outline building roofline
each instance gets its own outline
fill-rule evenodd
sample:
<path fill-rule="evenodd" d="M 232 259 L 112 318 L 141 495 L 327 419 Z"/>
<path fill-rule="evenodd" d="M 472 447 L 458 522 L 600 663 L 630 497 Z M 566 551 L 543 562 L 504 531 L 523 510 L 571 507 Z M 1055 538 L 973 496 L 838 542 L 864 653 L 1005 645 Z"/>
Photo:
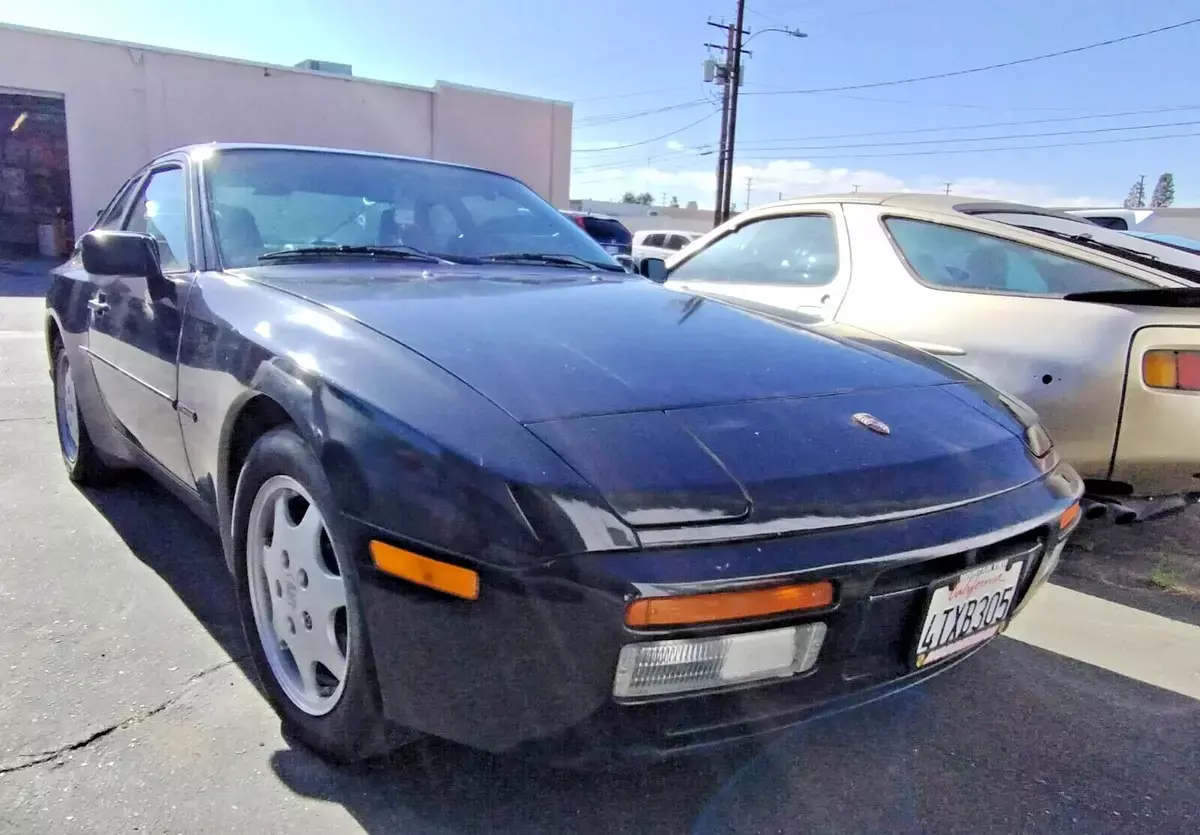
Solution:
<path fill-rule="evenodd" d="M 271 63 L 182 50 L 174 48 L 118 40 L 69 32 L 5 23 L 0 23 L 0 32 L 5 30 L 20 33 L 80 41 L 100 45 L 124 48 L 269 70 L 273 72 L 286 72 L 348 82 L 356 82 L 427 93 L 436 93 L 439 87 L 457 88 L 501 97 L 566 105 L 570 106 L 570 102 L 465 85 L 439 80 L 432 86 L 415 85 L 353 75 L 348 76 Z"/>

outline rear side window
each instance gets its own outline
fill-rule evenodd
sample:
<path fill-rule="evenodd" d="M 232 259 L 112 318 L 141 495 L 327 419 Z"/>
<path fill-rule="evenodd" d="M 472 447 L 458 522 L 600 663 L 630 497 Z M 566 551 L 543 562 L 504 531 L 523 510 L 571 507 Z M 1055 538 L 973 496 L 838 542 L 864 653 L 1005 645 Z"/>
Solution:
<path fill-rule="evenodd" d="M 670 279 L 685 281 L 810 286 L 821 286 L 833 282 L 838 270 L 837 236 L 833 219 L 825 213 L 769 218 L 753 222 L 716 240 L 671 271 Z"/>
<path fill-rule="evenodd" d="M 644 245 L 652 247 L 663 247 L 665 242 L 665 236 L 662 234 L 657 233 L 646 236 Z"/>
<path fill-rule="evenodd" d="M 626 245 L 630 243 L 632 236 L 628 229 L 618 221 L 610 219 L 585 216 L 583 219 L 584 227 L 590 236 L 599 241 Z"/>
<path fill-rule="evenodd" d="M 1088 219 L 1097 225 L 1114 230 L 1127 231 L 1129 227 L 1125 219 L 1120 217 L 1089 217 Z"/>
<path fill-rule="evenodd" d="M 925 283 L 944 289 L 1058 296 L 1080 292 L 1115 290 L 1144 289 L 1153 285 L 1108 269 L 1025 245 L 965 229 L 922 221 L 894 217 L 885 219 L 885 226 L 913 272 Z"/>
<path fill-rule="evenodd" d="M 670 235 L 666 242 L 666 248 L 672 250 L 679 250 L 685 247 L 689 242 L 687 238 L 681 235 Z"/>

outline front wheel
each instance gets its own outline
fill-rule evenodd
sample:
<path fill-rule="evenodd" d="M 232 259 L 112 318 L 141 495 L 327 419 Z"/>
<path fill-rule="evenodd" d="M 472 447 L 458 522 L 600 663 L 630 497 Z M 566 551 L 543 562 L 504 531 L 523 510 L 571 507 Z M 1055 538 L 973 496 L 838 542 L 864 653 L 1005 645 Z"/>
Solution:
<path fill-rule="evenodd" d="M 294 737 L 330 760 L 348 762 L 384 754 L 404 740 L 385 723 L 369 651 L 349 539 L 343 535 L 328 482 L 316 458 L 292 428 L 280 428 L 265 434 L 251 449 L 238 481 L 234 503 L 234 561 L 242 621 L 251 655 L 269 701 Z"/>
<path fill-rule="evenodd" d="M 86 486 L 96 486 L 109 482 L 114 471 L 102 461 L 91 440 L 79 406 L 74 372 L 68 353 L 60 341 L 55 341 L 53 352 L 55 415 L 58 439 L 63 462 L 69 478 L 75 483 Z"/>

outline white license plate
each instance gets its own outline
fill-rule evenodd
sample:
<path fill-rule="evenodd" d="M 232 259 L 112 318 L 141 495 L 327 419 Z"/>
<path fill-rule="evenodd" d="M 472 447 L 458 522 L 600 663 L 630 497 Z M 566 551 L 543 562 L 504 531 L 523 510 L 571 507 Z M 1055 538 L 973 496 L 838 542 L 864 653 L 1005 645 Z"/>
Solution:
<path fill-rule="evenodd" d="M 621 247 L 617 245 L 603 245 L 603 247 L 607 252 L 612 253 L 621 253 Z"/>
<path fill-rule="evenodd" d="M 933 587 L 914 649 L 913 663 L 918 669 L 974 647 L 999 633 L 1013 608 L 1024 562 L 1003 560 L 977 567 L 936 583 Z"/>

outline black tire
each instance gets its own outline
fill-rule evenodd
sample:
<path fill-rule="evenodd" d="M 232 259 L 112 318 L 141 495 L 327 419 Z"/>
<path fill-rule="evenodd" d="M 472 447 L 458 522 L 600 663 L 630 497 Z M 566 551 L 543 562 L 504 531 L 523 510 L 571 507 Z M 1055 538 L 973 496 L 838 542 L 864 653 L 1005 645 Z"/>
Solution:
<path fill-rule="evenodd" d="M 54 379 L 55 427 L 64 466 L 71 481 L 82 486 L 104 486 L 112 481 L 116 471 L 105 463 L 92 441 L 83 415 L 76 399 L 71 404 L 64 401 L 62 382 L 65 376 L 73 373 L 69 356 L 60 340 L 56 339 L 53 344 L 52 358 Z M 68 410 L 74 410 L 75 449 L 71 450 L 64 427 Z"/>
<path fill-rule="evenodd" d="M 410 740 L 413 736 L 389 725 L 384 717 L 371 653 L 367 641 L 356 570 L 348 536 L 337 513 L 328 481 L 315 455 L 291 426 L 274 429 L 260 437 L 251 449 L 239 475 L 233 502 L 231 547 L 240 615 L 251 658 L 265 695 L 281 719 L 285 733 L 331 762 L 350 763 L 386 754 Z M 248 523 L 254 499 L 268 480 L 281 475 L 291 477 L 307 491 L 323 517 L 346 589 L 348 644 L 345 683 L 335 708 L 318 717 L 299 708 L 280 684 L 266 656 L 255 618 L 248 564 Z"/>

